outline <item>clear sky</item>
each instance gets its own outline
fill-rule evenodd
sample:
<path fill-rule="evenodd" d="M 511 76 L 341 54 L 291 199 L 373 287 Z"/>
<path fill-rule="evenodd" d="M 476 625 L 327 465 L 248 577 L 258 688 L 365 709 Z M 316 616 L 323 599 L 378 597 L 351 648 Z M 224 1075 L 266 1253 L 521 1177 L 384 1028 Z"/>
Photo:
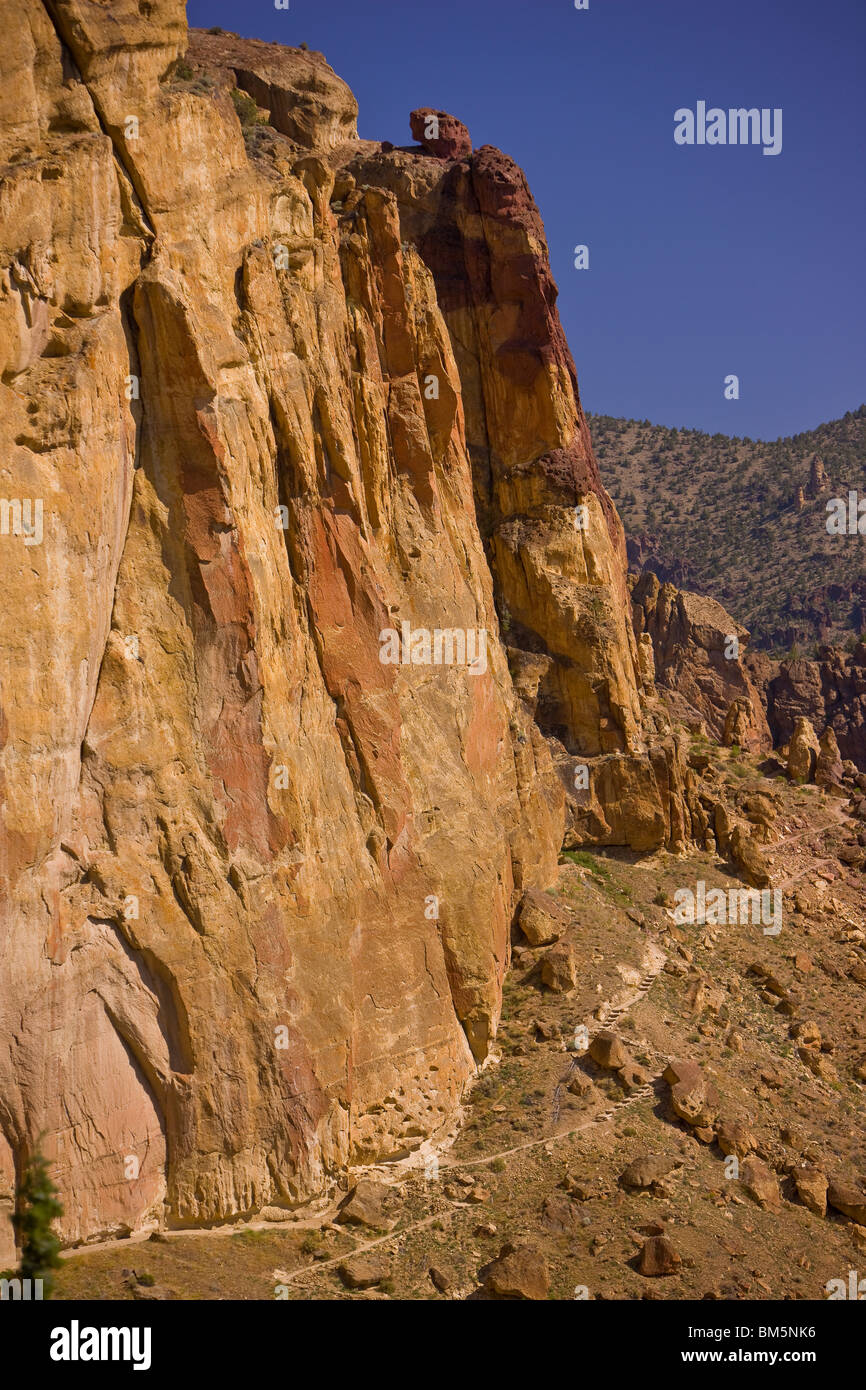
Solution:
<path fill-rule="evenodd" d="M 545 222 L 563 321 L 576 363 L 585 410 L 764 439 L 796 433 L 843 414 L 866 400 L 866 2 L 859 0 L 590 0 L 586 11 L 565 0 L 291 0 L 289 10 L 276 10 L 272 0 L 188 0 L 189 23 L 320 50 L 356 93 L 362 137 L 410 144 L 409 110 L 425 104 L 449 111 L 467 124 L 475 146 L 496 144 L 523 165 Z M 782 108 L 782 153 L 764 156 L 761 146 L 676 146 L 674 112 L 703 100 L 710 107 Z M 589 270 L 573 268 L 575 245 L 589 246 Z M 740 400 L 724 399 L 724 379 L 739 376 Z"/>

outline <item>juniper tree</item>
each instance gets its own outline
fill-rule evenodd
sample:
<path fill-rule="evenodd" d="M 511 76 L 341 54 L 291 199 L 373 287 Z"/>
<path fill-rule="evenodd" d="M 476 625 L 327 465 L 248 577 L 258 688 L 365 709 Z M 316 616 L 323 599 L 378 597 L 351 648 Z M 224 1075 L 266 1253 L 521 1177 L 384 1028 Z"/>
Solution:
<path fill-rule="evenodd" d="M 53 1286 L 52 1270 L 58 1268 L 60 1243 L 52 1228 L 52 1222 L 63 1214 L 63 1207 L 57 1199 L 57 1190 L 49 1175 L 48 1162 L 37 1147 L 27 1165 L 16 1197 L 16 1209 L 12 1219 L 21 1250 L 20 1263 L 20 1278 L 42 1279 L 43 1297 L 50 1297 Z"/>

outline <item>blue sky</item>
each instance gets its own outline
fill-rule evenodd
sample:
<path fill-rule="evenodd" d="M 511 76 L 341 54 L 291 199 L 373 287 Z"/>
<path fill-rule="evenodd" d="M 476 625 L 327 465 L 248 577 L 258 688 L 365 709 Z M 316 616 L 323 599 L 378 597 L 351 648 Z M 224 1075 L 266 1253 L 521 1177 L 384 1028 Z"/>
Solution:
<path fill-rule="evenodd" d="M 866 401 L 866 4 L 859 0 L 590 0 L 588 11 L 576 11 L 571 0 L 299 0 L 278 11 L 271 0 L 188 0 L 189 23 L 319 49 L 357 95 L 361 136 L 409 144 L 408 112 L 425 104 L 449 111 L 467 124 L 475 146 L 496 144 L 523 165 L 545 222 L 564 325 L 576 362 L 585 410 L 764 439 L 804 431 Z M 702 100 L 710 106 L 783 109 L 783 151 L 766 157 L 759 146 L 681 147 L 674 143 L 674 111 Z M 573 247 L 589 245 L 590 269 L 574 270 Z M 740 400 L 724 400 L 724 378 L 739 376 Z"/>

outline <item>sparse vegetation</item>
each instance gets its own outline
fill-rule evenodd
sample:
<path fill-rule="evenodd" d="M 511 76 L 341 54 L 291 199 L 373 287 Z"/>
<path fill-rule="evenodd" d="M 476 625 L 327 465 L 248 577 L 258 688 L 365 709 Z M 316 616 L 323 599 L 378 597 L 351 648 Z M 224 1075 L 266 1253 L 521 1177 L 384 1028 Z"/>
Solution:
<path fill-rule="evenodd" d="M 863 625 L 860 613 L 866 594 L 862 570 L 862 538 L 826 534 L 826 499 L 847 494 L 866 475 L 866 404 L 842 418 L 796 436 L 763 442 L 598 415 L 588 417 L 602 476 L 617 505 L 628 536 L 650 535 L 649 549 L 660 568 L 680 586 L 714 596 L 752 632 L 752 644 L 780 657 L 809 648 L 817 641 L 850 642 L 852 624 Z M 808 484 L 811 459 L 817 454 L 824 461 L 830 487 L 799 507 L 796 490 Z M 837 595 L 859 583 L 860 603 Z"/>
<path fill-rule="evenodd" d="M 587 851 L 580 850 L 576 851 L 566 850 L 562 852 L 561 858 L 571 862 L 580 867 L 590 870 L 594 877 L 604 883 L 608 882 L 611 876 L 609 868 L 592 854 Z"/>
<path fill-rule="evenodd" d="M 243 90 L 235 87 L 231 89 L 231 98 L 242 126 L 245 130 L 255 126 L 258 115 L 258 107 L 254 100 Z"/>

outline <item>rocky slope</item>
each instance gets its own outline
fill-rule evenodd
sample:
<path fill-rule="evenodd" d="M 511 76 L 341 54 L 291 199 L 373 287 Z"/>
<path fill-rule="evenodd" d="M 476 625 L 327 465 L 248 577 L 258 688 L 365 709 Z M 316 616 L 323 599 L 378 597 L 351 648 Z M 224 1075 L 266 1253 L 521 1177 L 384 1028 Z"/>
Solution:
<path fill-rule="evenodd" d="M 0 291 L 3 496 L 0 724 L 2 755 L 0 1062 L 0 1201 L 41 1133 L 66 1205 L 61 1231 L 68 1242 L 150 1227 L 203 1225 L 307 1200 L 351 1164 L 402 1154 L 447 1123 L 497 1028 L 513 918 L 525 889 L 551 883 L 563 838 L 656 849 L 703 833 L 707 819 L 631 628 L 622 525 L 601 483 L 556 307 L 541 219 L 518 167 L 490 146 L 472 154 L 467 132 L 444 113 L 414 113 L 419 145 L 401 150 L 357 139 L 355 99 L 320 55 L 216 34 L 187 34 L 181 0 L 96 6 L 84 0 L 3 0 L 8 75 L 0 102 Z M 396 665 L 382 661 L 382 636 L 403 626 L 484 635 L 484 663 L 434 662 L 408 643 Z"/>
<path fill-rule="evenodd" d="M 833 735 L 841 758 L 866 773 L 866 644 L 858 642 L 850 653 L 821 645 L 816 661 L 799 660 L 775 661 L 764 652 L 749 648 L 750 636 L 716 600 L 662 583 L 652 571 L 645 571 L 640 577 L 630 576 L 634 628 L 640 643 L 650 643 L 647 653 L 659 691 L 674 722 L 709 735 L 715 742 L 759 753 L 789 745 L 798 719 L 807 719 L 820 735 Z"/>
<path fill-rule="evenodd" d="M 853 490 L 861 503 L 866 497 L 866 405 L 797 437 L 760 441 L 601 416 L 589 416 L 596 455 L 627 532 L 630 567 L 637 572 L 648 570 L 681 588 L 711 595 L 750 628 L 753 646 L 776 656 L 813 656 L 815 644 L 852 645 L 866 627 L 866 584 L 863 528 L 849 530 L 848 497 Z M 845 502 L 845 529 L 828 533 L 829 505 L 835 498 Z"/>

